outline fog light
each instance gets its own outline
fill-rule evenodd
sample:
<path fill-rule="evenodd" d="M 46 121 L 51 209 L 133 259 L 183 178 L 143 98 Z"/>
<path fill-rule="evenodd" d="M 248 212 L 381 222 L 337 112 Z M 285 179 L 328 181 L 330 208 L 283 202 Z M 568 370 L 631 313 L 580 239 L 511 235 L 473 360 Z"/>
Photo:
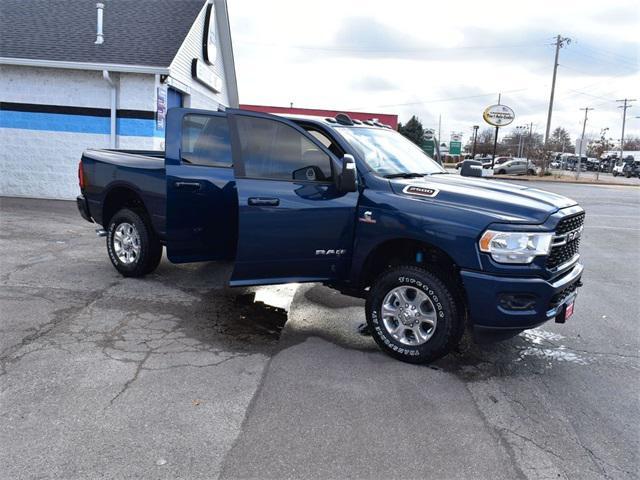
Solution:
<path fill-rule="evenodd" d="M 536 302 L 536 296 L 529 294 L 500 294 L 498 300 L 500 307 L 507 310 L 525 310 L 534 309 Z"/>

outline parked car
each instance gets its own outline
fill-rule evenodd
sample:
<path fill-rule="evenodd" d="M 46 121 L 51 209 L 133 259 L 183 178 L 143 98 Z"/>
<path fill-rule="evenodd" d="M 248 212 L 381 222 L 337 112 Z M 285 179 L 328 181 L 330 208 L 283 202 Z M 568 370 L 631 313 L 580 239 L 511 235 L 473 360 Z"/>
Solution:
<path fill-rule="evenodd" d="M 587 171 L 599 171 L 600 167 L 600 161 L 596 158 L 589 157 L 588 159 L 587 157 L 587 163 L 586 167 Z"/>
<path fill-rule="evenodd" d="M 613 159 L 609 157 L 600 160 L 599 168 L 601 172 L 611 173 L 613 168 L 613 166 L 615 163 L 615 159 Z"/>
<path fill-rule="evenodd" d="M 575 201 L 560 195 L 496 181 L 452 175 L 399 133 L 371 122 L 358 122 L 341 113 L 334 118 L 282 116 L 232 109 L 222 112 L 177 108 L 169 109 L 166 120 L 166 152 L 141 152 L 122 150 L 89 150 L 83 153 L 78 172 L 81 195 L 76 199 L 81 216 L 98 226 L 97 234 L 105 237 L 108 256 L 116 270 L 126 277 L 140 277 L 155 270 L 166 247 L 168 259 L 173 263 L 219 260 L 235 263 L 229 286 L 263 285 L 296 282 L 319 282 L 348 295 L 366 299 L 365 314 L 373 339 L 389 355 L 414 364 L 435 360 L 455 348 L 467 326 L 479 337 L 500 339 L 553 319 L 562 324 L 571 316 L 583 269 L 578 252 L 585 212 Z"/>
<path fill-rule="evenodd" d="M 494 174 L 526 175 L 535 175 L 535 166 L 533 162 L 518 158 L 514 158 L 503 162 L 499 164 L 494 167 Z"/>
<path fill-rule="evenodd" d="M 637 171 L 636 163 L 633 156 L 629 155 L 623 159 L 616 162 L 613 168 L 612 172 L 613 176 L 623 175 L 627 177 L 635 176 L 635 172 Z"/>
<path fill-rule="evenodd" d="M 500 165 L 504 163 L 513 159 L 513 157 L 508 157 L 503 156 L 499 157 L 496 157 L 494 162 L 493 163 L 491 158 L 481 160 L 483 161 L 483 168 L 487 168 L 488 169 L 492 168 L 492 165 L 497 166 L 495 165 Z"/>
<path fill-rule="evenodd" d="M 579 165 L 581 171 L 587 171 L 588 158 L 585 156 L 578 158 L 578 156 L 573 155 L 566 157 L 566 169 L 572 171 L 576 171 Z"/>
<path fill-rule="evenodd" d="M 561 166 L 561 164 L 559 160 L 553 160 L 550 164 L 550 168 L 555 169 L 559 169 Z"/>

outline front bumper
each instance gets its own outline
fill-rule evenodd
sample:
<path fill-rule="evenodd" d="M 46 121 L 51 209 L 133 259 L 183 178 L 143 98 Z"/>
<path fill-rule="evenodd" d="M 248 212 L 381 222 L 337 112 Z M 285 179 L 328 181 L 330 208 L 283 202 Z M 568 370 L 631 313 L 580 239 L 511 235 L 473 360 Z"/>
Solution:
<path fill-rule="evenodd" d="M 94 223 L 90 213 L 87 201 L 83 195 L 79 195 L 76 199 L 77 207 L 82 217 L 90 223 Z"/>
<path fill-rule="evenodd" d="M 467 296 L 470 315 L 474 330 L 519 331 L 535 327 L 551 319 L 561 322 L 563 318 L 565 305 L 574 299 L 581 282 L 583 266 L 578 263 L 560 277 L 549 281 L 536 277 L 514 277 L 494 275 L 472 271 L 461 271 L 462 277 Z"/>

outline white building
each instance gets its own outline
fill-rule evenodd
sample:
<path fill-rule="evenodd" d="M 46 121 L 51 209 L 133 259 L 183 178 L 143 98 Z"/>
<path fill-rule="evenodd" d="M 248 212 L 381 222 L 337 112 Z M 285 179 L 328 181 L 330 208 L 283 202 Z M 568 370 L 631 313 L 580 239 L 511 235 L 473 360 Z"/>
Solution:
<path fill-rule="evenodd" d="M 105 0 L 98 4 L 91 0 L 3 0 L 0 4 L 0 195 L 70 199 L 77 195 L 77 167 L 82 151 L 90 148 L 163 149 L 164 145 L 164 118 L 168 107 L 181 106 L 216 110 L 238 106 L 238 95 L 226 0 L 194 0 L 168 1 L 140 0 Z"/>

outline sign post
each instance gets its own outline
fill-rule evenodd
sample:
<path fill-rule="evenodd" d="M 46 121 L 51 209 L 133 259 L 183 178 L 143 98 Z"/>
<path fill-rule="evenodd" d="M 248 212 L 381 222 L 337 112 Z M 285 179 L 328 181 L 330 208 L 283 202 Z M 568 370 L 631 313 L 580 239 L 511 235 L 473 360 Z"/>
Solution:
<path fill-rule="evenodd" d="M 500 127 L 508 125 L 514 121 L 515 115 L 512 109 L 505 105 L 500 105 L 500 94 L 498 100 L 498 104 L 487 107 L 483 113 L 483 119 L 491 125 L 495 126 L 495 133 L 491 168 L 494 169 L 498 135 L 498 131 Z"/>

